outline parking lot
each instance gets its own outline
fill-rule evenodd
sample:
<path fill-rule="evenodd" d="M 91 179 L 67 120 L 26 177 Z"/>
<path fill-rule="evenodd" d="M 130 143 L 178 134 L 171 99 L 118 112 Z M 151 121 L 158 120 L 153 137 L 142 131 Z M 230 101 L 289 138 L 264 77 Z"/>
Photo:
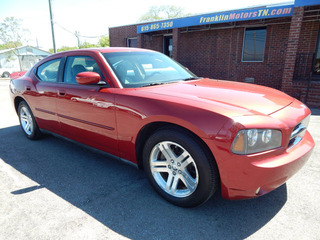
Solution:
<path fill-rule="evenodd" d="M 0 223 L 0 239 L 152 239 L 309 239 L 320 239 L 320 109 L 313 109 L 309 130 L 317 143 L 312 156 L 302 170 L 280 188 L 266 195 L 256 199 L 237 201 L 224 200 L 218 193 L 204 205 L 191 209 L 184 209 L 169 204 L 155 193 L 149 184 L 143 172 L 130 165 L 66 140 L 51 136 L 35 141 L 28 140 L 20 130 L 18 119 L 10 101 L 8 89 L 9 81 L 0 79 Z"/>

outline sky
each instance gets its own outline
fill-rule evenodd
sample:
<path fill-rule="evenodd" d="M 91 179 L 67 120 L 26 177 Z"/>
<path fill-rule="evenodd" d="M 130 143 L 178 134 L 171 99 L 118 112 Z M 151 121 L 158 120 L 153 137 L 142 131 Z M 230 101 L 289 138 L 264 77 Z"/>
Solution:
<path fill-rule="evenodd" d="M 152 6 L 169 5 L 173 5 L 181 7 L 185 10 L 185 13 L 198 14 L 237 9 L 249 7 L 282 3 L 292 4 L 293 0 L 215 0 L 211 1 L 205 0 L 190 1 L 182 0 L 164 0 L 160 1 L 144 0 L 126 0 L 122 1 L 112 0 L 51 0 L 53 16 L 56 47 L 59 48 L 63 46 L 77 46 L 77 39 L 74 34 L 77 30 L 81 36 L 87 36 L 79 38 L 81 42 L 87 41 L 88 42 L 97 43 L 99 38 L 93 38 L 108 34 L 109 27 L 119 26 L 133 24 L 137 23 L 139 17 L 145 13 Z M 49 0 L 0 0 L 0 23 L 7 17 L 13 17 L 21 19 L 22 27 L 28 29 L 30 34 L 25 37 L 29 40 L 25 44 L 38 47 L 44 50 L 48 50 L 53 47 L 50 22 L 49 5 Z"/>

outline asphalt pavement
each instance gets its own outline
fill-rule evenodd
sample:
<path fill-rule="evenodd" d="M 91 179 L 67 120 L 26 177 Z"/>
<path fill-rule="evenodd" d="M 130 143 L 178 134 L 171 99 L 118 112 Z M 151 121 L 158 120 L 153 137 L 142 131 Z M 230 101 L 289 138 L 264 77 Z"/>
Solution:
<path fill-rule="evenodd" d="M 152 240 L 171 239 L 292 239 L 320 240 L 320 109 L 313 109 L 309 130 L 317 143 L 313 154 L 305 166 L 284 185 L 269 194 L 255 199 L 238 201 L 223 200 L 219 193 L 200 207 L 189 209 L 179 208 L 168 203 L 156 194 L 149 184 L 143 172 L 127 164 L 101 153 L 63 139 L 51 136 L 35 141 L 28 140 L 21 131 L 17 116 L 9 99 L 8 80 L 0 80 L 0 239 L 116 239 Z"/>

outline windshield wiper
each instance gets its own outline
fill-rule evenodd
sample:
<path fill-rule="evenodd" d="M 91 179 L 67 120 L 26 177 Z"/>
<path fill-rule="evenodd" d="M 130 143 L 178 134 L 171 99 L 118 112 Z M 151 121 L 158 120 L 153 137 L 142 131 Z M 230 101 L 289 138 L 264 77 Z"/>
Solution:
<path fill-rule="evenodd" d="M 183 79 L 183 81 L 195 80 L 201 78 L 199 77 L 191 77 Z"/>
<path fill-rule="evenodd" d="M 148 84 L 141 87 L 146 87 L 151 86 L 162 85 L 166 83 L 164 82 L 155 82 Z"/>
<path fill-rule="evenodd" d="M 161 82 L 155 82 L 142 86 L 143 87 L 153 86 L 160 85 L 175 83 L 180 82 L 181 80 L 174 80 L 176 81 Z M 199 77 L 191 77 L 190 78 L 182 79 L 183 82 L 184 81 L 199 79 Z"/>

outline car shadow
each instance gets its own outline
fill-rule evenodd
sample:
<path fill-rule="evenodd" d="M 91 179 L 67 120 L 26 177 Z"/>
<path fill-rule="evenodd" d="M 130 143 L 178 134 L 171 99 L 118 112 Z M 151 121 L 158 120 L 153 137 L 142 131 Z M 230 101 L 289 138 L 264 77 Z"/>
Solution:
<path fill-rule="evenodd" d="M 253 234 L 265 225 L 277 214 L 287 201 L 287 190 L 285 185 L 266 195 L 256 199 L 237 201 L 224 200 L 218 193 L 205 204 L 196 208 L 188 209 L 179 208 L 168 203 L 155 193 L 149 184 L 143 172 L 122 162 L 69 141 L 51 136 L 46 137 L 38 141 L 30 141 L 23 136 L 19 126 L 0 129 L 0 158 L 17 170 L 40 185 L 19 189 L 13 189 L 9 194 L 22 195 L 45 188 L 82 210 L 115 232 L 131 239 L 243 239 Z"/>
<path fill-rule="evenodd" d="M 309 109 L 311 110 L 311 115 L 318 116 L 320 115 L 320 108 L 313 108 Z"/>

